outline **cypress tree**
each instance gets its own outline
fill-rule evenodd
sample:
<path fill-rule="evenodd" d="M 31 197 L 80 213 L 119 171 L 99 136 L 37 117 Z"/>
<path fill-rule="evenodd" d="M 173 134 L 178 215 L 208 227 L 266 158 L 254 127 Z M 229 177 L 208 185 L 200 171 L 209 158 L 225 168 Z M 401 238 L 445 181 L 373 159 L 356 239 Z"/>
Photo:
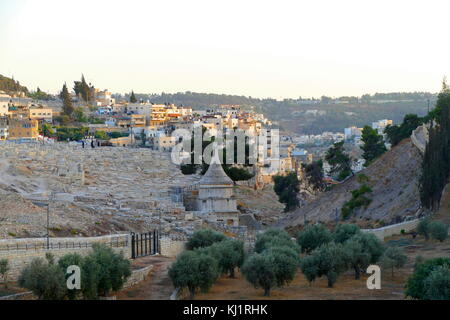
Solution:
<path fill-rule="evenodd" d="M 66 115 L 71 116 L 74 110 L 71 99 L 70 93 L 68 91 L 67 86 L 68 85 L 64 84 L 61 94 L 61 98 L 63 101 L 63 113 Z"/>
<path fill-rule="evenodd" d="M 136 103 L 137 101 L 136 97 L 135 96 L 134 91 L 132 91 L 130 98 L 130 103 Z"/>

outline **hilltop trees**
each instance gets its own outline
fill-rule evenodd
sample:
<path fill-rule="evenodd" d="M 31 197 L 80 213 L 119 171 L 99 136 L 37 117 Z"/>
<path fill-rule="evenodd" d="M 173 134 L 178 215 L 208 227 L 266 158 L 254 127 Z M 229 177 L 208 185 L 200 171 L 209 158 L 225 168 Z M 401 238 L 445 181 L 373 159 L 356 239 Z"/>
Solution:
<path fill-rule="evenodd" d="M 422 125 L 424 119 L 419 117 L 415 114 L 406 114 L 401 125 L 389 125 L 385 128 L 385 132 L 392 146 L 396 146 L 399 142 L 406 138 L 410 137 L 412 133 L 418 126 Z"/>
<path fill-rule="evenodd" d="M 362 140 L 364 144 L 361 148 L 364 152 L 362 156 L 366 161 L 365 166 L 369 166 L 372 162 L 380 156 L 387 151 L 382 136 L 378 134 L 377 130 L 372 128 L 369 126 L 364 126 L 362 133 Z"/>
<path fill-rule="evenodd" d="M 327 152 L 325 156 L 325 160 L 330 164 L 331 168 L 330 173 L 336 176 L 338 181 L 341 181 L 353 173 L 351 169 L 351 160 L 349 156 L 345 153 L 344 146 L 344 141 L 334 144 Z"/>
<path fill-rule="evenodd" d="M 74 108 L 72 102 L 71 97 L 66 85 L 65 83 L 61 92 L 61 98 L 63 101 L 63 113 L 69 117 L 71 117 L 73 112 L 74 112 Z"/>
<path fill-rule="evenodd" d="M 299 181 L 295 172 L 292 172 L 284 176 L 278 175 L 273 177 L 274 185 L 274 191 L 278 196 L 280 202 L 285 204 L 285 208 L 284 211 L 287 212 L 292 210 L 298 207 L 299 203 L 297 196 L 299 190 Z"/>
<path fill-rule="evenodd" d="M 91 102 L 93 100 L 91 88 L 87 83 L 85 80 L 84 75 L 82 75 L 81 81 L 75 81 L 74 84 L 74 88 L 73 88 L 76 95 L 80 97 L 87 103 Z"/>

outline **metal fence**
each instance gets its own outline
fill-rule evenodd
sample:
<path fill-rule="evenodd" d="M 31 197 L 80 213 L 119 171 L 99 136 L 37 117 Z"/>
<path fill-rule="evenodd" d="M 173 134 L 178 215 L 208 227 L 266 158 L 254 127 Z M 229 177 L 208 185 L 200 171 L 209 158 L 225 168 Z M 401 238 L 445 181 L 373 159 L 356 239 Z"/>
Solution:
<path fill-rule="evenodd" d="M 152 231 L 147 233 L 138 234 L 132 233 L 131 236 L 131 258 L 134 259 L 147 256 L 159 254 L 161 252 L 160 243 L 160 236 L 157 230 Z"/>

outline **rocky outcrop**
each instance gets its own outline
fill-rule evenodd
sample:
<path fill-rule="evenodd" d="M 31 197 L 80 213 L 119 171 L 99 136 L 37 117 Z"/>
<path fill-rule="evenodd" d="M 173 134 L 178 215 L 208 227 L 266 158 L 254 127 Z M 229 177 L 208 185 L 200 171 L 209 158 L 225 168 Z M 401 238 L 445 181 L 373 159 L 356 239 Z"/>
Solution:
<path fill-rule="evenodd" d="M 370 166 L 359 173 L 366 175 L 370 180 L 368 184 L 373 192 L 368 196 L 373 200 L 367 208 L 358 210 L 350 219 L 356 222 L 378 222 L 382 225 L 401 222 L 414 217 L 418 213 L 420 206 L 420 201 L 418 183 L 421 170 L 422 157 L 418 148 L 412 143 L 411 139 L 406 139 L 379 158 Z M 306 221 L 317 222 L 337 222 L 340 217 L 340 211 L 345 202 L 351 200 L 351 192 L 360 186 L 355 176 L 342 183 L 333 187 L 331 191 L 321 194 L 318 198 L 278 221 L 277 226 L 282 227 L 295 227 L 301 225 Z"/>

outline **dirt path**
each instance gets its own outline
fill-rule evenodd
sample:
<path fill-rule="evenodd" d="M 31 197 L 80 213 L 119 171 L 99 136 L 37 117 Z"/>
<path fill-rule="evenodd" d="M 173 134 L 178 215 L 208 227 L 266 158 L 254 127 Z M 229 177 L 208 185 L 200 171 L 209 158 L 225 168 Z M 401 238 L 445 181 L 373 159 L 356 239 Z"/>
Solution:
<path fill-rule="evenodd" d="M 151 257 L 143 258 L 136 260 L 137 263 L 148 264 L 152 264 L 154 267 L 150 276 L 143 282 L 131 288 L 124 290 L 117 294 L 117 300 L 169 300 L 170 296 L 174 290 L 168 274 L 168 268 L 175 259 L 159 256 Z"/>

